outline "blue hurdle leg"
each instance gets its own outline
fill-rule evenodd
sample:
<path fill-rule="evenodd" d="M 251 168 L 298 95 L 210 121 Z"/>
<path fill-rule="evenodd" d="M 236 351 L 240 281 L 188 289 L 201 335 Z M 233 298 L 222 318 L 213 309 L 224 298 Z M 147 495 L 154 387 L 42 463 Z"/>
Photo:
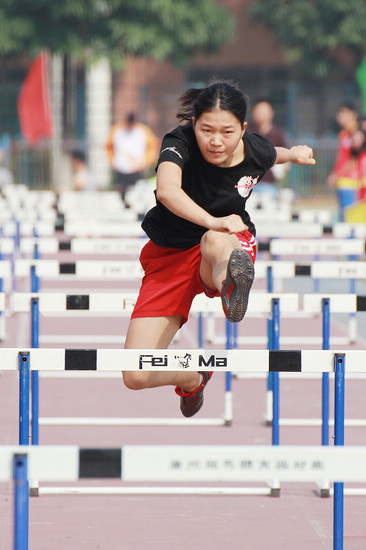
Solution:
<path fill-rule="evenodd" d="M 29 492 L 27 474 L 27 454 L 19 454 L 14 456 L 13 463 L 14 495 L 14 550 L 28 550 L 29 513 Z"/>
<path fill-rule="evenodd" d="M 272 422 L 272 445 L 279 445 L 279 372 L 272 372 L 272 381 L 273 399 Z M 272 299 L 273 327 L 273 350 L 279 350 L 279 334 L 280 330 L 279 307 L 279 299 Z"/>
<path fill-rule="evenodd" d="M 279 445 L 280 441 L 279 420 L 279 410 L 280 412 L 279 399 L 280 387 L 279 372 L 272 372 L 272 389 L 273 401 L 272 408 L 272 445 Z M 279 298 L 272 299 L 272 310 L 273 322 L 272 324 L 273 334 L 272 338 L 273 342 L 273 350 L 279 350 L 279 331 L 280 330 L 279 323 L 280 319 L 279 314 Z M 274 480 L 271 489 L 271 496 L 280 497 L 280 486 L 278 480 Z"/>
<path fill-rule="evenodd" d="M 266 405 L 265 421 L 267 425 L 272 425 L 273 399 L 273 376 L 270 372 L 267 377 Z M 267 349 L 269 350 L 273 349 L 273 316 L 267 320 Z M 267 266 L 267 292 L 272 294 L 273 290 L 273 281 L 272 266 Z"/>
<path fill-rule="evenodd" d="M 29 445 L 29 353 L 20 353 L 19 356 L 19 445 Z"/>
<path fill-rule="evenodd" d="M 233 416 L 232 407 L 232 372 L 226 372 L 225 389 L 225 406 L 224 421 L 225 425 L 231 425 Z M 227 320 L 226 321 L 226 349 L 229 350 L 233 349 L 233 330 L 234 324 Z"/>
<path fill-rule="evenodd" d="M 32 445 L 38 445 L 39 441 L 39 380 L 38 371 L 31 371 L 32 393 Z M 32 297 L 31 302 L 31 332 L 32 348 L 39 348 L 39 298 Z"/>
<path fill-rule="evenodd" d="M 198 347 L 199 349 L 203 349 L 203 315 L 201 311 L 198 315 Z"/>
<path fill-rule="evenodd" d="M 334 424 L 335 446 L 344 446 L 344 413 L 345 391 L 345 354 L 335 354 L 335 378 L 334 411 L 335 422 Z M 344 482 L 334 482 L 334 489 L 333 516 L 333 550 L 343 550 L 343 535 L 344 513 Z"/>
<path fill-rule="evenodd" d="M 323 373 L 322 378 L 322 445 L 329 445 L 329 373 Z M 330 308 L 329 299 L 323 299 L 322 302 L 323 335 L 322 340 L 322 350 L 329 350 L 330 336 Z"/>

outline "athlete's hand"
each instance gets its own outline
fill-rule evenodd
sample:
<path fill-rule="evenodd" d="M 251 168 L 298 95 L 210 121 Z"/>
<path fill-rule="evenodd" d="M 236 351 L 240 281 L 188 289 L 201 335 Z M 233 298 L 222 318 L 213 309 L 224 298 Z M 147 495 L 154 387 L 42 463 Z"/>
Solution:
<path fill-rule="evenodd" d="M 231 234 L 238 233 L 242 232 L 248 229 L 248 225 L 245 225 L 241 217 L 235 214 L 227 216 L 218 218 L 213 218 L 213 222 L 210 228 L 215 231 Z"/>
<path fill-rule="evenodd" d="M 290 154 L 290 161 L 296 164 L 301 165 L 315 165 L 316 161 L 313 157 L 313 149 L 305 145 L 298 145 L 293 147 L 289 150 Z"/>

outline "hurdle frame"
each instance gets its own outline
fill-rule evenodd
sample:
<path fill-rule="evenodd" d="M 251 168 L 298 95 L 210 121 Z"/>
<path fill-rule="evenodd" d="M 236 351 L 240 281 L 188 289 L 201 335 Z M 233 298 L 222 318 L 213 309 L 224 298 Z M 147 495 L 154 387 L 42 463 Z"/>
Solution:
<path fill-rule="evenodd" d="M 148 419 L 107 419 L 102 423 L 110 425 L 159 425 L 163 423 L 171 425 L 217 425 L 230 426 L 233 420 L 233 409 L 232 396 L 231 373 L 226 373 L 225 380 L 224 409 L 223 417 L 218 419 L 192 419 L 188 421 L 184 419 Z M 62 297 L 66 304 L 70 303 L 72 310 L 86 310 L 84 295 L 68 295 L 61 293 L 46 294 L 34 293 L 18 293 L 13 295 L 14 302 L 13 307 L 14 311 L 25 311 L 25 306 L 30 300 L 32 348 L 39 348 L 39 299 L 42 295 L 43 300 L 49 300 L 54 296 L 60 298 Z M 267 311 L 276 319 L 273 328 L 278 350 L 280 319 L 280 300 L 286 300 L 287 308 L 293 309 L 297 307 L 298 296 L 294 294 L 283 295 L 279 294 L 257 294 L 258 309 Z M 32 439 L 36 443 L 38 439 L 38 401 L 39 397 L 38 380 L 38 374 L 32 371 Z M 69 420 L 65 419 L 44 419 L 39 422 L 45 424 L 64 425 L 69 424 L 96 425 L 96 419 Z M 215 312 L 222 305 L 210 299 L 199 297 L 193 307 L 193 311 L 199 312 L 203 310 L 208 311 L 211 307 Z M 227 340 L 226 349 L 232 349 L 232 342 L 229 327 L 227 323 Z M 199 320 L 199 349 L 202 344 L 202 316 Z M 274 406 L 279 410 L 279 397 L 276 393 Z M 272 436 L 274 441 L 279 438 L 276 433 Z M 273 429 L 278 432 L 275 424 Z M 95 297 L 100 294 L 94 293 Z"/>
<path fill-rule="evenodd" d="M 251 355 L 256 355 L 259 363 L 255 369 L 275 372 L 286 371 L 309 372 L 314 368 L 318 373 L 319 367 L 315 369 L 314 360 L 315 354 L 321 358 L 323 372 L 334 372 L 336 381 L 334 399 L 335 435 L 335 447 L 345 450 L 344 443 L 344 412 L 346 360 L 351 363 L 350 371 L 361 372 L 366 352 L 332 352 L 328 350 L 314 351 L 292 351 L 269 350 L 265 352 L 242 350 L 226 350 L 226 368 L 237 371 L 245 370 L 239 360 Z M 26 380 L 29 385 L 29 370 L 33 367 L 32 357 L 35 362 L 34 369 L 39 370 L 46 370 L 51 367 L 47 364 L 51 356 L 60 356 L 52 368 L 56 370 L 77 370 L 82 368 L 80 353 L 89 356 L 88 367 L 103 370 L 107 369 L 107 362 L 110 355 L 105 353 L 107 350 L 100 350 L 105 357 L 98 358 L 96 354 L 90 354 L 91 350 L 79 350 L 75 353 L 67 354 L 67 350 L 23 350 L 9 349 L 0 351 L 5 358 L 7 370 L 15 370 L 18 362 L 19 378 L 25 378 L 20 385 L 26 393 Z M 160 353 L 164 358 L 164 366 L 170 370 L 176 370 L 180 368 L 175 357 L 176 351 L 163 350 L 131 350 L 109 350 L 112 354 L 119 352 L 120 356 L 134 356 L 133 364 L 129 370 L 156 370 L 162 368 Z M 344 483 L 338 473 L 334 478 L 333 513 L 333 550 L 343 550 L 344 494 Z M 18 503 L 22 498 L 26 498 L 28 507 L 28 489 L 26 483 L 21 483 L 21 491 L 14 501 Z M 198 370 L 199 352 L 192 350 L 193 365 L 187 365 L 189 370 Z M 263 446 L 266 453 L 273 452 L 289 453 L 288 448 L 270 447 Z M 14 474 L 15 478 L 24 480 L 24 461 L 21 474 Z M 29 517 L 22 506 L 23 514 L 26 514 L 25 524 Z M 20 400 L 22 407 L 26 406 L 26 400 Z M 21 408 L 20 415 L 21 419 L 26 416 Z M 14 549 L 17 550 L 27 550 L 27 546 Z M 331 449 L 320 447 L 323 453 Z M 203 370 L 208 370 L 208 366 L 202 366 Z M 201 357 L 206 353 L 201 349 Z M 288 469 L 283 467 L 282 474 Z M 269 473 L 265 472 L 268 480 Z M 37 447 L 42 453 L 42 448 Z M 362 466 L 362 472 L 364 461 L 363 457 Z M 217 353 L 223 353 L 222 349 Z M 279 477 L 282 471 L 278 471 Z"/>

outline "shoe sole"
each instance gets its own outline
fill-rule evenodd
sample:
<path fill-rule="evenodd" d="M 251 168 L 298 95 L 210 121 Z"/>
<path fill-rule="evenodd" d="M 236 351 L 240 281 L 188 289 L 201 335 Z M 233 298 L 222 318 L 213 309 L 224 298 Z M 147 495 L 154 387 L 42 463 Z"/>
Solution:
<path fill-rule="evenodd" d="M 238 322 L 243 319 L 247 310 L 249 293 L 254 280 L 254 268 L 253 263 L 248 253 L 241 249 L 234 249 L 229 258 L 227 269 L 227 274 L 221 292 L 221 296 L 227 319 L 232 322 Z M 234 285 L 229 298 L 227 297 L 227 293 L 231 285 Z"/>

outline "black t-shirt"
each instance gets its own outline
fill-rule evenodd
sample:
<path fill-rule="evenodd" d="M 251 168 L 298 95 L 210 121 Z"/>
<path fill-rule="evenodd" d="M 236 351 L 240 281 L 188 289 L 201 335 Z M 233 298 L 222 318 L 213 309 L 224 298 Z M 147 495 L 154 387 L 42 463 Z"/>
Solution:
<path fill-rule="evenodd" d="M 267 170 L 274 164 L 276 157 L 276 152 L 272 143 L 265 138 L 256 134 L 244 133 L 245 157 L 241 163 L 232 167 L 218 167 L 209 163 L 203 158 L 197 143 L 192 124 L 186 124 L 178 127 L 164 137 L 157 166 L 166 161 L 176 163 L 182 170 L 182 188 L 190 198 L 210 214 L 216 217 L 222 217 L 232 214 L 240 215 L 251 233 L 255 235 L 255 228 L 245 208 L 246 201 L 255 185 L 260 181 Z M 158 200 L 156 206 L 148 211 L 142 223 L 142 227 L 152 241 L 159 246 L 173 248 L 191 248 L 199 243 L 207 228 L 198 225 L 188 221 L 172 213 Z"/>

